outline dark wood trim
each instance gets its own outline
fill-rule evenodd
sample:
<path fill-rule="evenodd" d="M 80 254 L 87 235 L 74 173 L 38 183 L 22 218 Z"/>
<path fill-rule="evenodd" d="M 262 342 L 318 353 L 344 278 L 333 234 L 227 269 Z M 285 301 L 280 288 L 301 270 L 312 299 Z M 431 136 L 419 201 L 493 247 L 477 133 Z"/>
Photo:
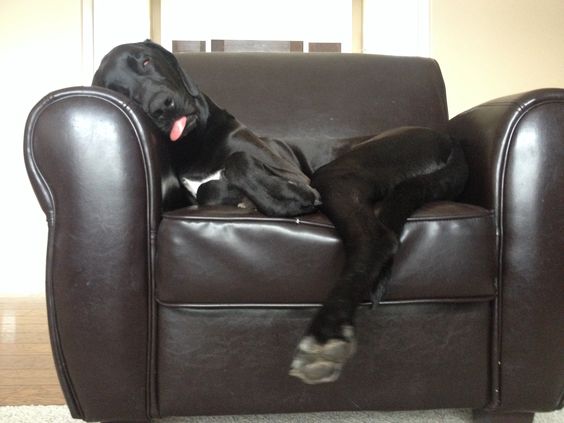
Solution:
<path fill-rule="evenodd" d="M 309 46 L 309 52 L 320 52 L 341 53 L 341 43 L 329 43 L 315 42 L 311 42 L 313 43 L 309 43 L 308 48 Z"/>
<path fill-rule="evenodd" d="M 304 41 L 266 40 L 227 40 L 211 39 L 211 52 L 304 52 Z M 184 40 L 173 40 L 172 47 L 173 53 L 190 52 L 206 52 L 206 41 Z M 320 53 L 318 52 L 337 53 L 341 53 L 342 49 L 342 44 L 337 42 L 312 42 L 308 44 L 309 52 Z"/>
<path fill-rule="evenodd" d="M 303 41 L 264 40 L 211 40 L 211 51 L 214 52 L 303 52 Z"/>
<path fill-rule="evenodd" d="M 303 52 L 304 50 L 304 45 L 303 41 L 290 41 L 290 51 L 293 52 Z"/>
<path fill-rule="evenodd" d="M 173 40 L 172 45 L 172 53 L 193 52 L 206 52 L 206 41 L 176 40 Z"/>
<path fill-rule="evenodd" d="M 214 52 L 224 52 L 225 50 L 225 41 L 223 40 L 213 40 L 212 38 L 211 43 L 211 51 Z"/>

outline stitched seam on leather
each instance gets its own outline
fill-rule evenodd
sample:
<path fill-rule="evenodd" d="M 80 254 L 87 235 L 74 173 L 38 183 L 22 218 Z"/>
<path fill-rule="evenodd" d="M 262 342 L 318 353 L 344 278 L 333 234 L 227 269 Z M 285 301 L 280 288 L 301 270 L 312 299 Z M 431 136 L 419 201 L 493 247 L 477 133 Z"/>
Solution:
<path fill-rule="evenodd" d="M 443 221 L 449 221 L 472 220 L 481 220 L 485 218 L 490 218 L 494 215 L 493 211 L 489 211 L 481 215 L 468 216 L 450 217 L 423 217 L 419 218 L 417 217 L 409 219 L 405 224 L 416 223 L 421 223 Z"/>
<path fill-rule="evenodd" d="M 501 397 L 502 385 L 501 376 L 502 344 L 502 296 L 503 279 L 502 275 L 503 261 L 503 191 L 507 161 L 507 157 L 516 123 L 516 119 L 520 119 L 521 108 L 518 104 L 501 102 L 501 103 L 484 105 L 479 107 L 515 107 L 503 136 L 504 141 L 501 147 L 500 160 L 496 165 L 495 208 L 496 245 L 497 279 L 497 294 L 494 309 L 495 316 L 492 328 L 492 337 L 498 337 L 495 341 L 496 351 L 492 351 L 496 356 L 493 360 L 493 364 L 495 371 L 491 387 L 492 391 L 492 397 L 491 402 L 487 407 L 494 409 L 499 407 L 501 403 Z"/>
<path fill-rule="evenodd" d="M 499 227 L 498 264 L 498 297 L 499 306 L 497 320 L 498 318 L 498 338 L 497 342 L 498 348 L 497 355 L 498 371 L 498 382 L 496 403 L 492 404 L 493 408 L 501 407 L 503 403 L 503 373 L 502 369 L 503 359 L 503 288 L 504 282 L 503 277 L 504 255 L 504 218 L 505 188 L 506 174 L 510 155 L 518 126 L 528 113 L 537 108 L 549 104 L 563 104 L 564 100 L 553 99 L 541 100 L 532 100 L 524 104 L 507 103 L 516 107 L 516 111 L 514 112 L 507 131 L 507 147 L 503 149 L 501 160 L 502 162 L 498 174 L 499 185 L 496 189 L 497 193 L 496 206 L 499 210 L 498 223 Z"/>
<path fill-rule="evenodd" d="M 30 158 L 30 164 L 34 171 L 34 175 L 39 178 L 37 182 L 41 185 L 48 195 L 49 208 L 48 213 L 48 221 L 54 223 L 55 219 L 55 208 L 54 199 L 52 191 L 39 167 L 35 158 L 35 152 L 34 148 L 35 144 L 35 134 L 36 124 L 41 116 L 48 106 L 56 103 L 58 101 L 51 101 L 54 100 L 50 97 L 43 100 L 38 107 L 32 118 L 32 125 L 28 130 L 27 136 L 29 141 L 27 152 Z"/>
<path fill-rule="evenodd" d="M 207 217 L 199 216 L 171 216 L 163 215 L 163 220 L 182 221 L 189 223 L 196 222 L 202 222 L 249 223 L 273 223 L 290 224 L 312 226 L 319 227 L 334 228 L 333 224 L 320 223 L 298 219 L 271 218 L 267 217 L 225 217 L 211 216 Z M 406 224 L 411 224 L 442 221 L 480 220 L 486 218 L 490 218 L 494 216 L 494 210 L 488 210 L 487 212 L 480 215 L 445 217 L 415 217 L 409 218 Z"/>
<path fill-rule="evenodd" d="M 227 217 L 211 216 L 207 217 L 197 216 L 192 217 L 190 216 L 171 216 L 163 215 L 163 221 L 166 220 L 182 221 L 190 223 L 195 222 L 207 222 L 244 223 L 257 223 L 280 224 L 302 225 L 319 227 L 334 228 L 334 226 L 330 224 L 307 221 L 299 219 L 294 219 L 261 217 Z"/>
<path fill-rule="evenodd" d="M 151 235 L 153 231 L 151 227 L 151 211 L 154 207 L 151 194 L 154 188 L 151 183 L 149 163 L 142 143 L 137 121 L 131 117 L 136 114 L 131 107 L 131 101 L 124 101 L 103 93 L 93 92 L 80 92 L 72 93 L 62 98 L 84 97 L 93 98 L 109 104 L 119 110 L 127 120 L 133 129 L 143 163 L 143 167 L 145 172 L 146 197 L 147 211 L 146 209 L 147 235 L 147 251 L 148 281 L 147 315 L 148 313 L 147 328 L 147 350 L 145 370 L 146 374 L 145 391 L 145 413 L 147 417 L 151 417 L 151 377 L 152 371 L 151 371 L 152 333 L 151 333 L 153 313 L 154 273 L 154 267 L 151 258 L 151 252 L 154 245 L 152 241 Z"/>
<path fill-rule="evenodd" d="M 36 124 L 47 107 L 52 106 L 63 99 L 54 95 L 50 95 L 42 100 L 37 106 L 37 108 L 32 118 L 32 124 L 27 134 L 29 142 L 29 147 L 27 152 L 31 160 L 30 164 L 35 171 L 34 175 L 38 177 L 38 183 L 42 185 L 49 197 L 48 224 L 48 251 L 46 287 L 48 294 L 46 297 L 48 312 L 48 318 L 50 326 L 50 339 L 53 350 L 53 355 L 58 358 L 57 374 L 62 376 L 71 397 L 72 405 L 76 412 L 80 418 L 84 417 L 84 412 L 73 384 L 72 379 L 68 370 L 67 362 L 63 350 L 60 337 L 58 320 L 56 310 L 56 301 L 54 293 L 53 271 L 52 264 L 54 260 L 55 249 L 54 248 L 54 239 L 56 231 L 56 207 L 52 191 L 39 167 L 35 157 L 35 134 Z"/>
<path fill-rule="evenodd" d="M 151 211 L 154 206 L 150 194 L 152 190 L 150 186 L 149 168 L 145 150 L 142 147 L 137 122 L 130 116 L 135 114 L 130 105 L 131 102 L 122 101 L 108 94 L 101 92 L 87 91 L 83 88 L 78 88 L 75 90 L 69 89 L 61 91 L 49 96 L 46 100 L 42 111 L 48 106 L 53 105 L 59 102 L 74 98 L 91 98 L 102 101 L 111 105 L 121 112 L 126 117 L 135 133 L 143 163 L 145 173 L 147 212 L 146 219 L 148 223 L 147 229 L 148 235 L 147 243 L 148 247 L 148 265 L 149 275 L 153 274 L 153 267 L 151 262 L 150 253 L 152 244 L 151 239 L 151 233 L 154 232 L 150 227 L 151 219 Z M 58 346 L 61 356 L 64 361 L 65 379 L 72 393 L 77 410 L 83 418 L 84 413 L 77 396 L 69 374 L 67 368 L 60 340 L 58 340 Z M 149 368 L 151 361 L 147 355 L 146 382 L 145 414 L 149 417 L 151 415 L 150 408 L 151 404 L 150 397 L 150 381 L 151 369 Z M 153 295 L 154 289 L 148 289 L 149 293 L 148 304 L 148 337 L 147 342 L 149 355 L 151 344 L 151 312 L 153 305 Z M 55 217 L 54 207 L 54 203 L 50 189 L 49 190 L 53 207 L 53 222 Z M 150 276 L 152 280 L 149 284 L 154 284 L 154 278 Z"/>
<path fill-rule="evenodd" d="M 222 308 L 226 309 L 265 308 L 283 308 L 287 309 L 310 308 L 318 308 L 322 307 L 322 302 L 306 303 L 196 303 L 170 302 L 156 299 L 156 302 L 163 307 L 178 308 L 218 309 Z M 493 300 L 494 295 L 484 295 L 480 296 L 459 297 L 414 299 L 398 300 L 388 300 L 379 302 L 379 305 L 398 305 L 421 304 L 461 304 L 483 302 L 489 302 Z M 372 302 L 364 302 L 359 306 L 364 307 L 372 307 Z"/>

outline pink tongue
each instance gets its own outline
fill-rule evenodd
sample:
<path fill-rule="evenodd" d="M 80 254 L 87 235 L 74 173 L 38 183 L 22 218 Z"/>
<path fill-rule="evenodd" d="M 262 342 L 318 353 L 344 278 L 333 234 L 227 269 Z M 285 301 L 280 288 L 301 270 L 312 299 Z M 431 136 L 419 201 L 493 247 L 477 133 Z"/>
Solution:
<path fill-rule="evenodd" d="M 181 136 L 183 132 L 187 122 L 187 118 L 188 117 L 184 116 L 175 121 L 170 132 L 170 138 L 173 142 L 178 140 Z"/>

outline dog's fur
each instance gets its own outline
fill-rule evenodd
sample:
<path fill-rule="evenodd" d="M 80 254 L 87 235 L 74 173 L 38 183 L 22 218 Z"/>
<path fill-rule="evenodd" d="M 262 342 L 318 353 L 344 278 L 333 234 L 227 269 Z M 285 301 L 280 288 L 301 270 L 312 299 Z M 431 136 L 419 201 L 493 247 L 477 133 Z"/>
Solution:
<path fill-rule="evenodd" d="M 354 318 L 357 307 L 371 291 L 382 292 L 386 271 L 397 248 L 404 223 L 410 214 L 426 202 L 454 198 L 462 191 L 467 175 L 467 167 L 460 147 L 446 135 L 426 128 L 412 127 L 399 128 L 370 138 L 340 141 L 348 148 L 331 149 L 324 161 L 319 167 L 301 166 L 296 156 L 308 161 L 307 153 L 280 141 L 258 137 L 234 117 L 214 104 L 185 73 L 170 52 L 148 40 L 142 43 L 118 46 L 105 57 L 94 77 L 93 84 L 120 92 L 139 104 L 162 132 L 177 142 L 168 142 L 172 153 L 173 165 L 180 180 L 195 191 L 196 200 L 199 205 L 227 204 L 232 205 L 252 204 L 261 212 L 270 216 L 294 216 L 314 211 L 319 207 L 330 218 L 343 241 L 346 257 L 344 269 L 337 284 L 313 320 L 305 336 L 298 346 L 290 373 L 308 383 L 336 381 L 343 365 L 355 350 Z M 196 193 L 193 182 L 202 181 L 220 171 L 219 178 L 202 183 Z M 375 201 L 382 201 L 379 216 L 374 215 Z"/>

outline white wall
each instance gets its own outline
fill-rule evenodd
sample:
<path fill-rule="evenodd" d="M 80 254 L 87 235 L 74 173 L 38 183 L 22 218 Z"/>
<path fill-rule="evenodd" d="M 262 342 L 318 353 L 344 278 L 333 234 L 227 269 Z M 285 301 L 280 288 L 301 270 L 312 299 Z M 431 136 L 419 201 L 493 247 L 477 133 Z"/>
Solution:
<path fill-rule="evenodd" d="M 342 52 L 350 52 L 352 48 L 352 15 L 351 0 L 205 0 L 161 0 L 161 41 L 165 48 L 172 49 L 172 40 L 187 40 L 208 41 L 207 46 L 209 51 L 211 39 L 306 41 L 303 48 L 307 48 L 307 42 L 342 42 Z"/>
<path fill-rule="evenodd" d="M 44 292 L 44 266 L 46 249 L 47 229 L 45 218 L 36 200 L 25 171 L 23 157 L 23 137 L 25 121 L 30 110 L 41 97 L 52 90 L 80 83 L 81 71 L 81 11 L 80 2 L 73 0 L 19 0 L 0 2 L 0 122 L 2 141 L 2 148 L 0 156 L 0 181 L 2 236 L 0 258 L 0 295 L 21 295 Z"/>
<path fill-rule="evenodd" d="M 44 293 L 47 224 L 45 217 L 35 197 L 25 170 L 23 158 L 23 138 L 25 122 L 32 107 L 45 95 L 54 90 L 75 85 L 89 84 L 94 70 L 106 50 L 119 43 L 130 41 L 141 41 L 149 37 L 148 0 L 95 0 L 95 14 L 90 13 L 90 20 L 95 17 L 95 34 L 96 50 L 85 38 L 83 47 L 83 13 L 82 4 L 86 6 L 85 14 L 88 22 L 88 7 L 92 7 L 92 0 L 21 0 L 13 1 L 1 0 L 0 5 L 0 120 L 2 147 L 0 157 L 0 193 L 2 200 L 0 211 L 0 221 L 3 225 L 0 258 L 0 296 L 38 294 Z"/>
<path fill-rule="evenodd" d="M 480 0 L 431 0 L 431 56 L 437 59 L 442 69 L 447 91 L 450 115 L 454 115 L 493 98 L 542 87 L 564 87 L 564 0 L 514 0 L 510 1 Z"/>
<path fill-rule="evenodd" d="M 428 0 L 364 0 L 363 7 L 363 53 L 370 53 L 413 56 L 429 56 L 429 5 Z"/>
<path fill-rule="evenodd" d="M 150 5 L 149 0 L 88 0 L 93 2 L 93 69 L 97 69 L 102 58 L 107 53 L 115 46 L 121 44 L 135 42 L 141 42 L 150 37 Z"/>

